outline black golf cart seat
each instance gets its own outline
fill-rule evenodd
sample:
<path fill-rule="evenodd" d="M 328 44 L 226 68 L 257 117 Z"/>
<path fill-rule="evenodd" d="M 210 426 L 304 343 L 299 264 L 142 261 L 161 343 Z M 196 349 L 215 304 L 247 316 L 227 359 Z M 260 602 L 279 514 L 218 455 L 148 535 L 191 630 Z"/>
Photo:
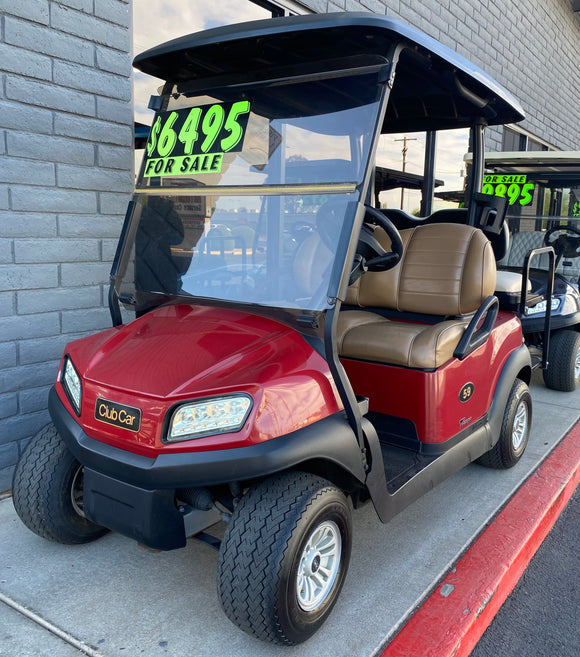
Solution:
<path fill-rule="evenodd" d="M 530 250 L 544 246 L 544 239 L 545 233 L 540 231 L 519 231 L 511 234 L 509 249 L 505 257 L 498 262 L 498 267 L 522 267 L 525 257 Z M 534 266 L 540 268 L 547 268 L 549 259 L 547 254 L 542 254 L 534 262 Z"/>
<path fill-rule="evenodd" d="M 405 248 L 398 266 L 384 272 L 366 272 L 349 288 L 346 303 L 351 307 L 365 308 L 365 310 L 351 309 L 341 311 L 338 322 L 337 337 L 339 356 L 427 370 L 436 369 L 452 358 L 475 312 L 494 292 L 496 280 L 496 264 L 491 244 L 480 229 L 460 224 L 428 224 L 399 231 Z M 389 239 L 381 228 L 376 228 L 375 237 L 388 249 Z"/>
<path fill-rule="evenodd" d="M 521 268 L 523 265 L 525 257 L 530 250 L 545 246 L 544 240 L 546 233 L 542 231 L 520 231 L 512 234 L 510 240 L 510 244 L 508 252 L 505 257 L 498 262 L 498 267 Z M 580 258 L 569 258 L 563 257 L 557 264 L 556 273 L 560 274 L 569 280 L 570 282 L 577 283 L 580 278 Z M 542 254 L 533 260 L 533 267 L 535 268 L 547 270 L 549 266 L 549 256 L 546 254 Z"/>

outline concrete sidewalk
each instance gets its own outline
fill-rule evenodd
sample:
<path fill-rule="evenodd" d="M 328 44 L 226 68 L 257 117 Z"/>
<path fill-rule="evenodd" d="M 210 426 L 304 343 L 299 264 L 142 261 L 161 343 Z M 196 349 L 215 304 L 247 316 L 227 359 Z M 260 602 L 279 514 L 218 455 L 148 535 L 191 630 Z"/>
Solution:
<path fill-rule="evenodd" d="M 472 464 L 416 502 L 387 525 L 381 525 L 370 505 L 354 514 L 354 542 L 350 568 L 344 588 L 332 615 L 321 631 L 305 644 L 289 649 L 263 644 L 245 635 L 228 621 L 221 610 L 215 591 L 217 553 L 204 544 L 192 540 L 184 550 L 155 554 L 145 552 L 132 541 L 111 533 L 93 544 L 75 547 L 49 543 L 29 532 L 16 517 L 10 498 L 0 502 L 0 591 L 5 602 L 0 602 L 0 657 L 65 657 L 82 654 L 78 644 L 87 644 L 86 653 L 106 657 L 122 655 L 152 657 L 167 655 L 174 657 L 275 657 L 279 655 L 337 657 L 369 656 L 377 654 L 484 527 L 580 416 L 580 394 L 548 391 L 536 373 L 532 387 L 534 418 L 529 445 L 521 462 L 509 471 L 494 471 Z M 69 643 L 6 604 L 24 607 L 54 627 Z"/>

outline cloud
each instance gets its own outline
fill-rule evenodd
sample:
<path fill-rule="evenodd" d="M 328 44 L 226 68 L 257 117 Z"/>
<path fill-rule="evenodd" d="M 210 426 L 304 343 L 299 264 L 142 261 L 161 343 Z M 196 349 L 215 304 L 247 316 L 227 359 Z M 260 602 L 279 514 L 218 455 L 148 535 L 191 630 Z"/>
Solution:
<path fill-rule="evenodd" d="M 228 24 L 270 17 L 270 12 L 246 0 L 212 0 L 208 2 L 204 0 L 193 0 L 189 2 L 178 2 L 166 0 L 134 0 L 133 7 L 134 37 L 134 51 L 136 55 L 151 47 L 172 39 L 221 25 Z"/>

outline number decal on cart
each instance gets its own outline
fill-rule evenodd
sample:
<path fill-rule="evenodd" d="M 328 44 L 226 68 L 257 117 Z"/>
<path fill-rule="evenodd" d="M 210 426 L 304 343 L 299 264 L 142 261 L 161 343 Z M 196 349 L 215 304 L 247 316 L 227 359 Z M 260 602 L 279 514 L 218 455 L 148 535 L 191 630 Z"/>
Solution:
<path fill-rule="evenodd" d="M 241 151 L 250 112 L 250 101 L 238 101 L 231 103 L 216 104 L 159 113 L 152 127 L 148 141 L 144 177 L 174 176 L 204 173 L 220 173 L 224 154 Z"/>
<path fill-rule="evenodd" d="M 468 401 L 472 398 L 474 390 L 474 384 L 470 382 L 464 385 L 461 390 L 459 394 L 459 401 L 463 403 Z"/>

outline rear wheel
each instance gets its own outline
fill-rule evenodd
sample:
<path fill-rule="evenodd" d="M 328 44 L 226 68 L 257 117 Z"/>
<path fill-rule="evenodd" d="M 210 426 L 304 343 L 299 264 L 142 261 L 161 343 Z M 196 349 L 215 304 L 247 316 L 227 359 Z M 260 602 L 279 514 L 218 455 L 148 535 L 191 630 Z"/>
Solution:
<path fill-rule="evenodd" d="M 500 469 L 512 468 L 520 459 L 524 452 L 528 442 L 531 425 L 532 409 L 532 402 L 528 387 L 523 381 L 516 379 L 510 392 L 504 414 L 499 440 L 492 449 L 480 457 L 477 462 L 485 466 Z"/>
<path fill-rule="evenodd" d="M 344 494 L 328 481 L 307 473 L 289 472 L 262 482 L 243 497 L 230 520 L 222 544 L 218 565 L 218 593 L 225 612 L 231 620 L 246 632 L 260 639 L 280 644 L 293 645 L 305 641 L 324 623 L 335 603 L 342 587 L 349 564 L 352 539 L 350 508 Z"/>
<path fill-rule="evenodd" d="M 546 386 L 552 389 L 568 392 L 573 391 L 580 385 L 580 332 L 569 329 L 561 329 L 550 335 L 550 344 L 548 358 L 548 368 L 542 372 Z"/>
<path fill-rule="evenodd" d="M 17 465 L 14 475 L 12 492 L 15 509 L 22 522 L 33 532 L 46 539 L 67 544 L 79 544 L 89 542 L 98 538 L 109 530 L 86 520 L 83 509 L 83 468 L 68 449 L 53 424 L 49 424 L 34 436 L 25 449 Z"/>

